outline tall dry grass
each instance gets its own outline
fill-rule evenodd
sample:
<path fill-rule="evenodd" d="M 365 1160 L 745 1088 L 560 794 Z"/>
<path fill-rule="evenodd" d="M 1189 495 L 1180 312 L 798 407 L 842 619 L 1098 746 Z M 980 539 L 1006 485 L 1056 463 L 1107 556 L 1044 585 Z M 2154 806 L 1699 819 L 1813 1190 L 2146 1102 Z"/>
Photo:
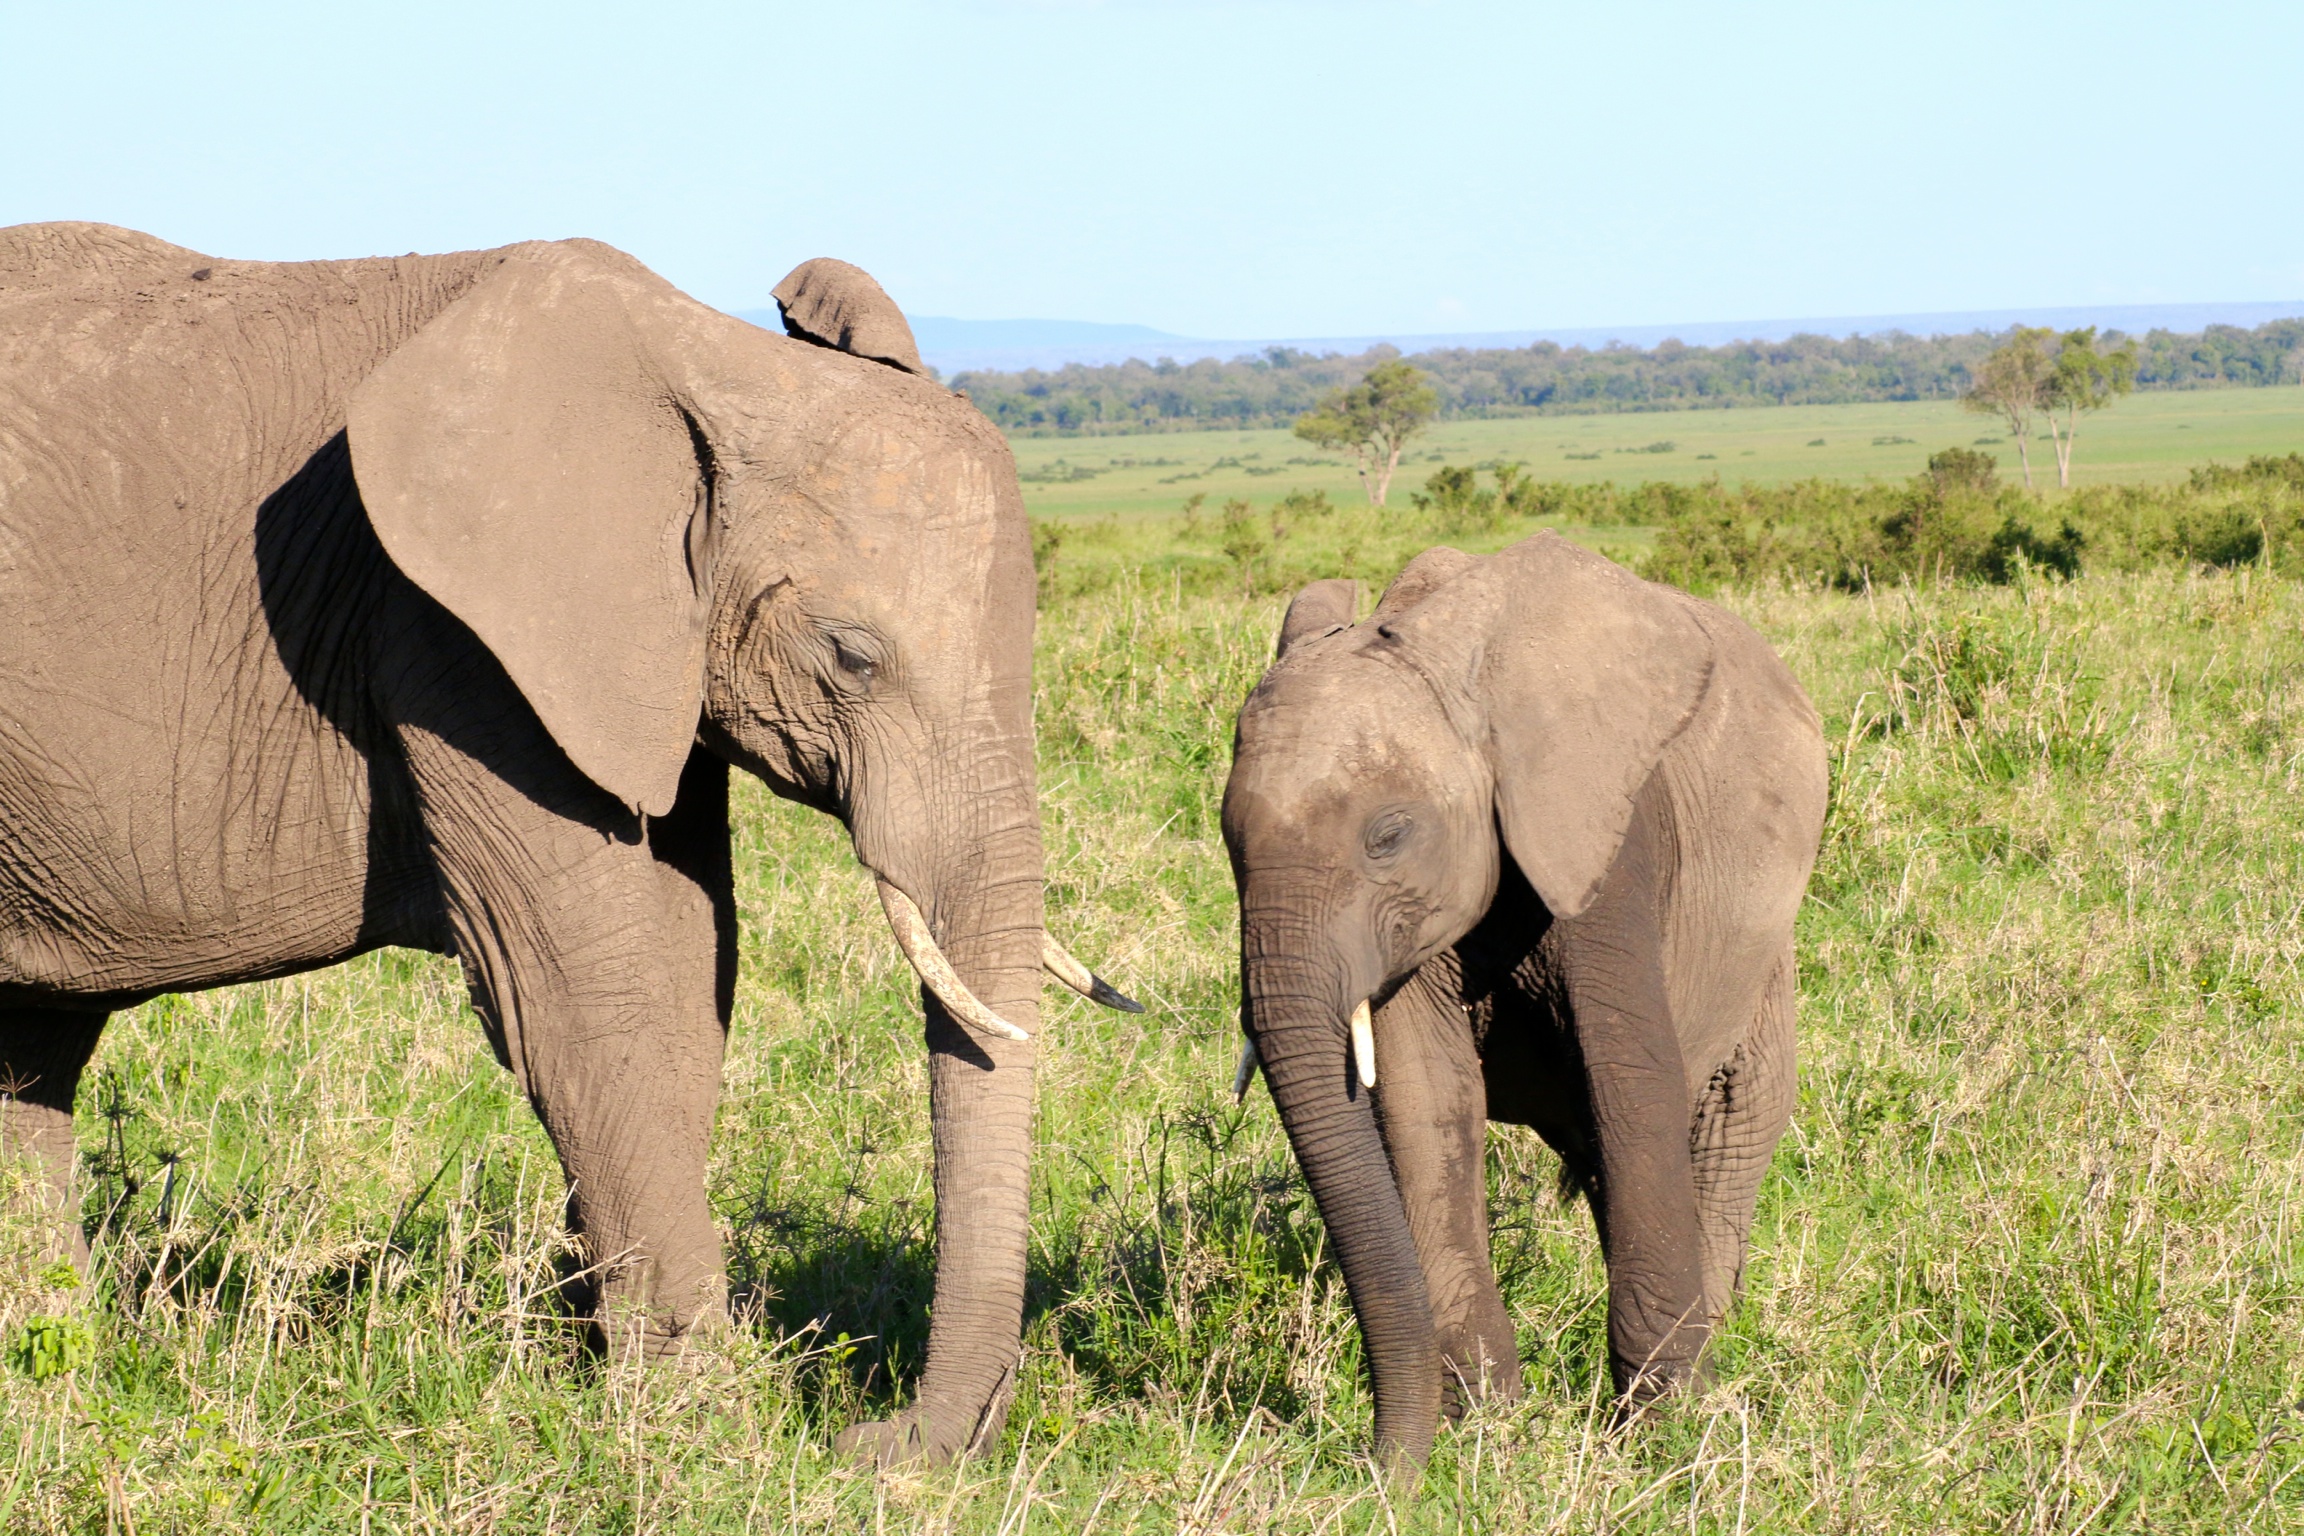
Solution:
<path fill-rule="evenodd" d="M 1803 1098 L 1764 1191 L 1746 1296 L 1718 1345 L 1716 1385 L 1622 1436 L 1606 1428 L 1602 1277 L 1587 1213 L 1555 1199 L 1550 1153 L 1516 1128 L 1490 1134 L 1497 1258 L 1530 1376 L 1527 1400 L 1444 1435 L 1419 1499 L 1377 1485 L 1362 1458 L 1369 1414 L 1356 1334 L 1315 1215 L 1262 1090 L 1234 1107 L 1235 927 L 1215 818 L 1235 706 L 1264 663 L 1283 598 L 1187 594 L 1182 581 L 1120 572 L 1044 615 L 1040 706 L 1053 918 L 1066 940 L 1152 1005 L 1131 1018 L 1048 997 L 1025 1372 L 997 1453 L 961 1468 L 869 1475 L 829 1456 L 832 1433 L 904 1397 L 924 1343 L 930 1172 L 913 990 L 837 828 L 748 788 L 738 799 L 744 966 L 711 1185 L 727 1231 L 740 1325 L 678 1372 L 586 1360 L 551 1288 L 572 1262 L 550 1148 L 484 1048 L 449 963 L 388 952 L 315 976 L 154 1003 L 114 1022 L 81 1105 L 97 1278 L 76 1289 L 38 1271 L 20 1218 L 0 1242 L 0 1341 L 84 1329 L 90 1358 L 71 1370 L 0 1377 L 0 1528 L 12 1531 L 1442 1531 L 2269 1531 L 2304 1526 L 2298 1197 L 2304 1182 L 2298 767 L 2304 760 L 2304 588 L 2276 576 L 2167 569 L 2073 581 L 1845 593 L 1769 584 L 1726 592 L 1807 681 L 1833 741 L 1833 812 L 1802 930 Z"/>

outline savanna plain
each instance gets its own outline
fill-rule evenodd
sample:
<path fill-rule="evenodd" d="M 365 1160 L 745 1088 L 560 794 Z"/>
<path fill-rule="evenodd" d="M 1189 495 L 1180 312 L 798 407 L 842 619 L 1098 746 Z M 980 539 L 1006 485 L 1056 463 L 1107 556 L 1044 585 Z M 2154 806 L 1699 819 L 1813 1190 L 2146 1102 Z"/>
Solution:
<path fill-rule="evenodd" d="M 2055 573 L 2012 554 L 1987 579 L 1936 573 L 1863 582 L 1685 564 L 1778 647 L 1820 707 L 1831 748 L 1832 809 L 1800 931 L 1801 1104 L 1764 1187 L 1743 1299 L 1716 1345 L 1710 1387 L 1614 1431 L 1605 1394 L 1604 1283 L 1588 1212 L 1559 1195 L 1554 1157 L 1528 1131 L 1496 1126 L 1487 1149 L 1496 1258 L 1527 1366 L 1528 1396 L 1445 1432 L 1418 1493 L 1373 1478 L 1358 1337 L 1317 1216 L 1262 1087 L 1235 1106 L 1237 931 L 1216 818 L 1235 709 L 1262 669 L 1293 578 L 1351 568 L 1377 584 L 1427 543 L 1493 549 L 1559 517 L 1341 505 L 1282 525 L 1175 516 L 1185 485 L 1137 517 L 1071 519 L 1045 537 L 1038 704 L 1053 927 L 1150 1008 L 1124 1017 L 1047 994 L 1026 1354 L 1006 1435 L 966 1465 L 873 1475 L 830 1454 L 836 1430 L 902 1399 L 919 1362 L 929 1281 L 930 1160 L 916 990 L 836 825 L 745 784 L 738 793 L 742 969 L 711 1183 L 730 1254 L 738 1324 L 671 1371 L 587 1358 L 552 1290 L 569 1257 L 553 1154 L 469 1015 L 452 962 L 392 951 L 311 976 L 152 1003 L 112 1024 L 80 1105 L 94 1277 L 38 1267 L 23 1228 L 0 1232 L 0 1529 L 31 1532 L 1387 1531 L 2263 1531 L 2304 1529 L 2304 839 L 2304 579 L 2282 538 L 2299 509 L 2278 499 L 2217 505 L 2257 540 Z M 1639 562 L 1712 545 L 1646 527 L 1592 542 Z M 1695 440 L 1694 412 L 1622 430 Z M 1029 444 L 1027 472 L 1082 443 Z M 1113 448 L 1180 456 L 1158 436 Z"/>

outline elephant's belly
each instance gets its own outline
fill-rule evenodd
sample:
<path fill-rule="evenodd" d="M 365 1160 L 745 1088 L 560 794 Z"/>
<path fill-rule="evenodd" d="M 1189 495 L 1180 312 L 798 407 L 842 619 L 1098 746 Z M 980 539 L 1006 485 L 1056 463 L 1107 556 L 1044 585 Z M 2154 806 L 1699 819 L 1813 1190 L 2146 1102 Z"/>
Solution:
<path fill-rule="evenodd" d="M 1483 1041 L 1482 1062 L 1490 1120 L 1530 1127 L 1566 1157 L 1591 1145 L 1589 1094 L 1582 1054 L 1571 1031 L 1548 1011 L 1518 998 L 1500 1008 Z"/>
<path fill-rule="evenodd" d="M 437 897 L 411 817 L 374 815 L 368 763 L 347 743 L 304 732 L 299 742 L 259 732 L 214 751 L 184 752 L 163 733 L 93 742 L 50 729 L 37 753 L 25 749 L 26 733 L 0 729 L 0 1002 L 81 1000 L 101 1005 L 310 969 L 389 942 L 438 947 Z"/>

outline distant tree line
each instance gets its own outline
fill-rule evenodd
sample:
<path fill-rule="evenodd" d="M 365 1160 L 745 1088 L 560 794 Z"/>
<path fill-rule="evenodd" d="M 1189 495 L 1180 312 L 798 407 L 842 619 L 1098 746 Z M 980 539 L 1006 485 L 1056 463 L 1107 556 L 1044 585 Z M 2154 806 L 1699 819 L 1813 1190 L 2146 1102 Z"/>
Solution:
<path fill-rule="evenodd" d="M 1959 398 L 1973 389 L 1972 370 L 2016 333 L 1922 337 L 1896 333 L 1840 339 L 1805 334 L 1783 341 L 1694 348 L 1669 340 L 1651 349 L 1562 347 L 1550 341 L 1513 349 L 1440 349 L 1412 359 L 1430 377 L 1441 418 L 1595 413 Z M 1005 430 L 1022 435 L 1081 435 L 1283 426 L 1400 353 L 1388 345 L 1358 355 L 1314 354 L 1283 347 L 1228 361 L 1158 361 L 1018 372 L 968 371 L 950 380 Z M 2216 325 L 2197 335 L 2155 330 L 2138 339 L 2107 332 L 2107 345 L 2134 341 L 2134 387 L 2147 390 L 2266 385 L 2304 381 L 2304 317 L 2245 328 Z"/>

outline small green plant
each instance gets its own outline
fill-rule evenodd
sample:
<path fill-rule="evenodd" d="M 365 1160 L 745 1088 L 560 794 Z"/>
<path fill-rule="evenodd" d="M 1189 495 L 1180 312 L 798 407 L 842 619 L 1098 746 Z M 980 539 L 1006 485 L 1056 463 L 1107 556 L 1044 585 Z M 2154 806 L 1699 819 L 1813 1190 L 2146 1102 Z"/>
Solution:
<path fill-rule="evenodd" d="M 9 1367 L 39 1382 L 77 1370 L 94 1360 L 95 1342 L 89 1326 L 80 1318 L 42 1314 L 29 1317 L 8 1349 Z"/>
<path fill-rule="evenodd" d="M 1032 526 L 1032 554 L 1039 590 L 1044 600 L 1054 592 L 1060 553 L 1065 539 L 1065 529 L 1054 521 L 1035 521 Z"/>
<path fill-rule="evenodd" d="M 1252 518 L 1252 505 L 1246 498 L 1230 498 L 1223 503 L 1221 552 L 1233 562 L 1244 596 L 1253 592 L 1256 567 L 1266 553 L 1269 543 L 1268 531 L 1256 525 Z"/>

